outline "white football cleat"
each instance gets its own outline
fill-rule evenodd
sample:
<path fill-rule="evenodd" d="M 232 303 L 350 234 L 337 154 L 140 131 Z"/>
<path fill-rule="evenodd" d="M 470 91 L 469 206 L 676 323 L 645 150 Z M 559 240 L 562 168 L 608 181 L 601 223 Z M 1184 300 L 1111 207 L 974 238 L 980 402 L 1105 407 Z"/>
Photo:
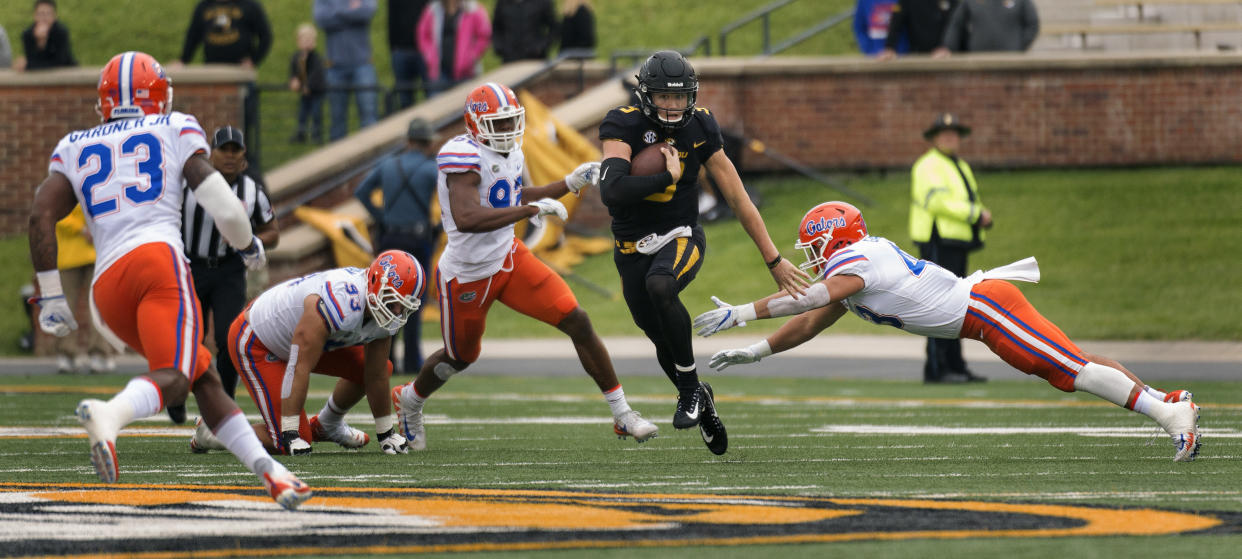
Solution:
<path fill-rule="evenodd" d="M 310 417 L 309 423 L 312 430 L 312 442 L 327 441 L 334 442 L 347 449 L 358 449 L 369 443 L 370 437 L 364 432 L 350 426 L 343 421 L 334 428 L 325 427 L 319 420 L 318 415 Z"/>
<path fill-rule="evenodd" d="M 645 442 L 651 438 L 657 436 L 658 428 L 655 424 L 643 418 L 640 413 L 634 410 L 631 410 L 615 418 L 614 425 L 614 431 L 617 436 L 622 439 L 632 435 L 637 443 Z"/>
<path fill-rule="evenodd" d="M 264 473 L 262 477 L 271 497 L 279 504 L 286 509 L 292 511 L 312 496 L 312 492 L 309 486 L 303 482 L 290 472 L 282 474 L 273 474 L 269 471 Z"/>
<path fill-rule="evenodd" d="M 394 428 L 377 435 L 382 452 L 389 455 L 404 454 L 408 453 L 409 448 L 407 440 L 399 433 Z"/>
<path fill-rule="evenodd" d="M 393 388 L 392 395 L 394 406 L 397 412 L 398 426 L 407 442 L 408 450 L 420 451 L 426 449 L 426 438 L 422 410 L 413 411 L 411 406 L 405 404 L 401 392 L 405 385 L 401 385 Z"/>
<path fill-rule="evenodd" d="M 1177 409 L 1167 423 L 1162 425 L 1171 438 L 1177 450 L 1173 461 L 1185 462 L 1192 461 L 1198 456 L 1201 444 L 1198 427 L 1198 421 L 1200 414 L 1199 406 L 1190 401 L 1184 401 L 1170 404 Z"/>
<path fill-rule="evenodd" d="M 205 423 L 200 416 L 195 423 L 195 431 L 190 441 L 190 447 L 193 453 L 205 453 L 211 450 L 226 450 L 226 448 Z"/>
<path fill-rule="evenodd" d="M 115 442 L 120 426 L 116 424 L 116 420 L 108 410 L 105 402 L 95 399 L 86 399 L 81 401 L 76 409 L 75 414 L 80 422 L 87 431 L 90 444 L 91 460 L 101 480 L 106 483 L 115 483 L 119 476 L 119 468 L 115 448 Z"/>

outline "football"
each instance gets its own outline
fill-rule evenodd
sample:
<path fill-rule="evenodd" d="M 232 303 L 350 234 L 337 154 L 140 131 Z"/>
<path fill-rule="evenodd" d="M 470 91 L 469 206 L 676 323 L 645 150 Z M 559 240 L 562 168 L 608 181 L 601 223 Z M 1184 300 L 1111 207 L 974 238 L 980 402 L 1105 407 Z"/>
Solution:
<path fill-rule="evenodd" d="M 646 176 L 659 174 L 667 169 L 664 156 L 661 150 L 661 146 L 668 146 L 663 142 L 657 142 L 643 149 L 631 158 L 631 163 L 630 176 Z"/>

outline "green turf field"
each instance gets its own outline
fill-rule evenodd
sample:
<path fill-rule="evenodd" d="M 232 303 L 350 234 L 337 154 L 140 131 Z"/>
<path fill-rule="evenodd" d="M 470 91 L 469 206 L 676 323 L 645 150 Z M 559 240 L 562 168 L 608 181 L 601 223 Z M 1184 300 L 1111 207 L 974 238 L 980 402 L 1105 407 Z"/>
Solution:
<path fill-rule="evenodd" d="M 372 446 L 353 452 L 320 442 L 311 456 L 282 459 L 319 493 L 297 513 L 284 513 L 260 496 L 253 478 L 227 453 L 191 454 L 188 427 L 173 429 L 166 420 L 137 423 L 118 443 L 122 485 L 114 504 L 98 484 L 72 411 L 79 398 L 114 392 L 122 377 L 4 377 L 0 381 L 0 518 L 54 520 L 49 514 L 79 514 L 75 509 L 15 510 L 18 495 L 33 491 L 49 499 L 114 507 L 120 532 L 142 529 L 124 524 L 125 514 L 201 516 L 236 504 L 218 493 L 247 498 L 237 517 L 266 522 L 343 522 L 333 515 L 395 514 L 394 519 L 370 523 L 354 532 L 314 529 L 301 547 L 244 537 L 245 528 L 214 525 L 241 554 L 257 545 L 275 546 L 279 554 L 358 555 L 489 549 L 537 557 L 580 556 L 588 546 L 593 556 L 620 556 L 640 545 L 650 557 L 683 557 L 685 546 L 722 556 L 834 556 L 855 552 L 877 557 L 981 556 L 1047 557 L 1072 551 L 1075 557 L 1159 557 L 1191 551 L 1193 557 L 1234 557 L 1242 523 L 1242 444 L 1242 384 L 1211 382 L 1186 383 L 1203 407 L 1204 452 L 1194 463 L 1174 463 L 1172 446 L 1150 421 L 1083 394 L 1064 394 L 1032 381 L 991 382 L 970 387 L 926 386 L 915 383 L 729 377 L 714 379 L 719 407 L 730 431 L 730 450 L 720 458 L 707 452 L 695 431 L 674 432 L 669 423 L 673 402 L 663 378 L 626 378 L 631 403 L 662 427 L 660 436 L 642 445 L 612 437 L 606 407 L 587 379 L 489 377 L 464 374 L 427 404 L 429 450 L 404 456 L 383 456 Z M 318 410 L 331 386 L 316 376 L 307 409 Z M 106 551 L 108 538 L 102 535 L 63 551 Z M 164 542 L 173 557 L 195 544 L 174 538 Z M 505 525 L 461 537 L 478 523 Z M 350 420 L 370 432 L 369 413 Z M 432 523 L 399 530 L 391 526 L 416 521 Z M 19 555 L 27 541 L 0 553 Z M 12 541 L 14 524 L 0 533 Z"/>

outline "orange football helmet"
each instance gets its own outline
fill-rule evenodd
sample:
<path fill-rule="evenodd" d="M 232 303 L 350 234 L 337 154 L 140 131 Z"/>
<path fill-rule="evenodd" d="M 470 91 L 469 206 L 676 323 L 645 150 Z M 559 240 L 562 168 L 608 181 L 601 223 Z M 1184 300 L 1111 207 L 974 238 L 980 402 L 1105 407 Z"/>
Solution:
<path fill-rule="evenodd" d="M 409 253 L 398 250 L 389 250 L 380 254 L 367 269 L 367 291 L 366 300 L 368 308 L 380 327 L 391 330 L 402 327 L 414 311 L 419 309 L 425 285 L 425 275 L 419 262 Z"/>
<path fill-rule="evenodd" d="M 465 108 L 465 122 L 470 135 L 481 144 L 497 152 L 508 153 L 520 148 L 524 132 L 525 122 L 524 110 L 513 91 L 504 85 L 490 82 L 474 89 L 467 97 Z"/>
<path fill-rule="evenodd" d="M 867 227 L 860 211 L 853 205 L 837 200 L 820 204 L 808 211 L 801 220 L 798 241 L 795 248 L 804 250 L 807 260 L 798 267 L 802 270 L 812 270 L 818 274 L 834 253 L 868 236 Z"/>
<path fill-rule="evenodd" d="M 128 51 L 115 56 L 103 67 L 98 84 L 98 102 L 95 111 L 106 121 L 116 118 L 131 118 L 154 114 L 166 114 L 171 111 L 173 89 L 170 80 L 157 60 L 149 54 L 135 51 Z"/>

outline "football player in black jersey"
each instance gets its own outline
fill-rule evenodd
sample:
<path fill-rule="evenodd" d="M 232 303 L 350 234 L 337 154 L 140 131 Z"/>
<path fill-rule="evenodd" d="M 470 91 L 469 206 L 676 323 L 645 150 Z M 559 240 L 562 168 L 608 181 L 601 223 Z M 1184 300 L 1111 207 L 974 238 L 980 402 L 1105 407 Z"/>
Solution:
<path fill-rule="evenodd" d="M 623 294 L 635 322 L 655 345 L 658 362 L 679 391 L 673 426 L 679 430 L 699 426 L 704 441 L 712 452 L 719 455 L 727 451 L 727 434 L 715 408 L 711 386 L 699 381 L 694 359 L 690 317 L 678 294 L 691 282 L 702 265 L 706 247 L 703 230 L 698 223 L 699 169 L 704 166 L 754 242 L 779 288 L 798 298 L 808 285 L 808 277 L 782 257 L 771 240 L 761 216 L 746 193 L 736 169 L 723 150 L 720 128 L 708 109 L 694 106 L 699 82 L 694 70 L 681 54 L 673 51 L 658 51 L 647 59 L 637 75 L 639 104 L 610 110 L 600 127 L 604 158 L 601 169 L 600 196 L 610 212 L 615 243 L 614 260 L 622 280 Z M 665 143 L 666 172 L 650 176 L 629 176 L 631 156 L 657 142 Z"/>

